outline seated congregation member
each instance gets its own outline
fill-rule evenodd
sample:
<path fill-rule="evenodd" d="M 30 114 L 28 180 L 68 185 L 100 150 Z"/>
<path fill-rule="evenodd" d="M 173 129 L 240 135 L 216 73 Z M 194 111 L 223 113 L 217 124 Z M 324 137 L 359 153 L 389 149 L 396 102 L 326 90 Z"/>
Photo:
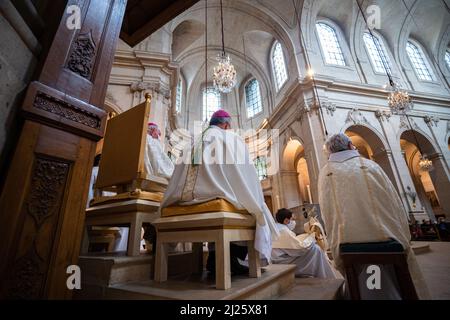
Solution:
<path fill-rule="evenodd" d="M 277 227 L 280 234 L 279 238 L 272 243 L 272 262 L 278 264 L 295 264 L 297 267 L 295 273 L 297 277 L 305 277 L 305 276 L 321 278 L 336 278 L 337 276 L 325 252 L 319 246 L 316 242 L 314 233 L 310 234 L 303 234 L 298 236 L 292 231 L 295 227 L 295 220 L 292 219 L 293 215 L 290 210 L 284 208 L 279 210 L 276 214 Z"/>
<path fill-rule="evenodd" d="M 162 135 L 156 123 L 150 122 L 149 121 L 148 126 L 146 143 L 145 162 L 145 167 L 147 174 L 162 177 L 168 179 L 171 177 L 174 169 L 174 165 L 170 158 L 164 152 L 159 137 Z"/>
<path fill-rule="evenodd" d="M 176 165 L 173 176 L 170 181 L 161 206 L 163 208 L 173 205 L 193 205 L 220 198 L 226 200 L 239 210 L 245 210 L 254 216 L 256 221 L 255 242 L 255 248 L 265 259 L 270 260 L 272 238 L 278 234 L 275 226 L 275 222 L 265 202 L 259 179 L 245 143 L 242 138 L 231 131 L 231 117 L 225 110 L 218 110 L 212 116 L 208 128 L 203 132 L 202 137 L 190 152 L 184 153 L 185 160 Z M 230 247 L 231 254 L 230 261 L 232 274 L 248 273 L 248 268 L 241 265 L 237 259 L 243 260 L 247 254 L 246 243 L 240 247 L 232 243 Z M 207 265 L 207 269 L 214 273 L 215 268 L 214 247 L 211 243 L 209 246 L 210 252 Z"/>
<path fill-rule="evenodd" d="M 428 299 L 429 295 L 426 285 L 410 245 L 410 233 L 406 213 L 396 190 L 388 177 L 380 166 L 372 161 L 361 157 L 348 136 L 341 133 L 331 136 L 326 143 L 326 147 L 330 155 L 327 164 L 321 169 L 319 177 L 319 202 L 327 234 L 329 244 L 336 267 L 342 273 L 344 272 L 342 262 L 340 258 L 340 244 L 359 243 L 398 241 L 407 252 L 407 264 L 417 292 L 420 299 Z M 366 266 L 361 266 L 359 284 L 361 299 L 400 299 L 399 291 L 395 282 L 395 276 L 389 266 L 380 266 L 381 274 L 381 289 L 373 290 L 368 289 L 366 283 L 368 276 Z"/>

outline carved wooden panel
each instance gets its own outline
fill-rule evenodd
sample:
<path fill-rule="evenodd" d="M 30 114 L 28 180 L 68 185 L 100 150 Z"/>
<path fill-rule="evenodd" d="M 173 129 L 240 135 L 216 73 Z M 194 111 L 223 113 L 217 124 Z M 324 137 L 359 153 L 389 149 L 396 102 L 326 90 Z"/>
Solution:
<path fill-rule="evenodd" d="M 55 238 L 56 226 L 64 194 L 65 187 L 69 173 L 71 163 L 39 156 L 35 160 L 28 196 L 24 204 L 25 219 L 33 218 L 34 224 L 32 229 L 22 231 L 19 243 L 25 243 L 25 247 L 20 250 L 26 253 L 16 258 L 11 269 L 12 273 L 9 278 L 8 291 L 7 297 L 17 299 L 35 299 L 40 297 L 45 284 L 45 276 L 49 262 L 51 243 L 42 247 L 39 243 L 40 238 L 50 239 L 52 243 Z M 49 234 L 41 235 L 41 233 L 51 233 Z"/>
<path fill-rule="evenodd" d="M 92 72 L 95 59 L 96 50 L 96 46 L 92 38 L 92 34 L 90 31 L 89 33 L 79 34 L 77 38 L 73 43 L 67 64 L 67 68 L 85 78 L 90 79 Z"/>
<path fill-rule="evenodd" d="M 50 112 L 65 118 L 72 121 L 82 124 L 95 129 L 100 129 L 101 125 L 101 118 L 95 114 L 77 107 L 66 102 L 46 94 L 38 91 L 33 104 L 34 107 Z"/>
<path fill-rule="evenodd" d="M 41 72 L 29 86 L 22 107 L 22 114 L 25 118 L 23 129 L 8 171 L 0 199 L 0 297 L 67 299 L 73 295 L 66 285 L 66 266 L 77 263 L 82 236 L 87 194 L 94 155 L 97 141 L 102 138 L 107 114 L 102 110 L 117 41 L 127 0 L 71 0 L 66 2 L 68 6 L 75 4 L 79 6 L 81 15 L 81 27 L 77 30 L 67 28 L 66 22 L 70 14 L 66 9 L 61 16 L 47 16 L 58 27 L 47 55 L 42 57 Z"/>

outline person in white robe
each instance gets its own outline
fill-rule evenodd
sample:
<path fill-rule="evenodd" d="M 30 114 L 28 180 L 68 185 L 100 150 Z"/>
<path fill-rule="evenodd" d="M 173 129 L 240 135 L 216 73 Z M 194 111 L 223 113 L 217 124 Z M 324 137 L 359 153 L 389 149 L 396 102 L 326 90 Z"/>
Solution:
<path fill-rule="evenodd" d="M 263 193 L 257 173 L 245 143 L 241 137 L 231 131 L 231 118 L 225 110 L 218 110 L 212 115 L 209 126 L 203 133 L 199 142 L 194 144 L 194 148 L 185 152 L 183 161 L 175 166 L 174 174 L 165 193 L 161 208 L 173 205 L 189 205 L 201 203 L 220 198 L 225 199 L 238 209 L 247 211 L 255 217 L 256 222 L 255 241 L 255 249 L 270 262 L 272 242 L 277 236 L 278 232 L 272 215 L 264 201 Z"/>
<path fill-rule="evenodd" d="M 340 255 L 340 245 L 347 243 L 361 243 L 389 241 L 393 239 L 400 243 L 407 252 L 407 263 L 419 299 L 429 299 L 430 297 L 427 287 L 410 245 L 410 233 L 406 213 L 396 190 L 388 177 L 380 166 L 372 161 L 361 157 L 348 136 L 341 133 L 329 138 L 326 143 L 326 149 L 330 154 L 328 162 L 320 171 L 318 184 L 319 194 L 319 202 L 331 251 L 336 268 L 344 275 L 344 272 Z M 359 285 L 362 299 L 396 299 L 400 298 L 394 275 L 387 268 L 381 267 L 381 290 L 369 290 L 364 279 L 368 277 L 365 267 L 361 269 Z"/>
<path fill-rule="evenodd" d="M 295 273 L 296 277 L 309 277 L 335 279 L 338 277 L 329 260 L 326 254 L 316 242 L 314 233 L 297 235 L 292 231 L 295 227 L 295 221 L 292 213 L 289 209 L 281 208 L 276 214 L 277 227 L 280 234 L 279 238 L 272 243 L 272 262 L 278 264 L 296 264 L 296 269 Z"/>
<path fill-rule="evenodd" d="M 145 157 L 144 159 L 146 172 L 148 175 L 152 175 L 162 177 L 168 179 L 172 176 L 174 169 L 174 165 L 171 159 L 164 153 L 159 137 L 162 135 L 156 123 L 150 122 L 149 121 L 148 126 L 146 145 Z"/>

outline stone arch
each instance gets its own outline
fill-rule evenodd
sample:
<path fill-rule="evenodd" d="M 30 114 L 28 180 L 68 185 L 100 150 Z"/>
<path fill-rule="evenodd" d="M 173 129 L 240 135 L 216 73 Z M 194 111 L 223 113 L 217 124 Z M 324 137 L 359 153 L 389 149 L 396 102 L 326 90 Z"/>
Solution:
<path fill-rule="evenodd" d="M 189 114 L 189 118 L 186 123 L 187 127 L 191 127 L 193 121 L 200 119 L 200 108 L 192 109 L 191 106 L 201 106 L 201 99 L 199 93 L 205 82 L 205 74 L 204 49 L 199 48 L 188 52 L 183 59 L 182 65 L 189 65 L 193 60 L 201 61 L 190 82 L 187 86 L 186 99 L 186 114 Z M 273 100 L 271 86 L 271 81 L 267 73 L 261 65 L 256 61 L 249 57 L 245 56 L 240 52 L 232 49 L 227 49 L 227 53 L 229 53 L 235 66 L 243 71 L 247 66 L 247 72 L 259 81 L 263 103 L 263 115 L 267 117 L 273 108 Z M 243 125 L 247 124 L 246 128 L 250 122 L 241 114 L 244 110 L 243 106 L 239 102 L 239 90 L 243 81 L 247 80 L 247 76 L 242 79 L 238 77 L 238 83 L 231 93 L 227 94 L 226 98 L 229 104 L 237 103 L 230 111 L 237 116 L 238 112 L 234 107 L 238 108 L 240 117 L 239 121 L 235 122 L 236 124 Z M 208 84 L 211 80 L 211 75 L 215 64 L 208 59 Z M 222 50 L 218 47 L 208 47 L 209 56 L 212 56 Z"/>
<path fill-rule="evenodd" d="M 172 32 L 172 55 L 175 59 L 187 48 L 193 43 L 197 40 L 204 36 L 204 32 L 205 28 L 204 23 L 194 20 L 184 20 L 175 27 Z"/>
<path fill-rule="evenodd" d="M 395 176 L 393 166 L 393 162 L 391 159 L 391 151 L 384 139 L 373 129 L 364 125 L 351 125 L 345 129 L 345 133 L 351 138 L 353 143 L 357 148 L 361 155 L 376 162 L 382 168 L 398 191 L 399 189 Z"/>
<path fill-rule="evenodd" d="M 292 208 L 297 207 L 306 202 L 313 202 L 310 189 L 309 171 L 308 160 L 305 156 L 305 149 L 300 138 L 293 136 L 285 143 L 282 154 L 281 168 L 280 172 L 282 183 L 284 202 L 287 208 Z"/>
<path fill-rule="evenodd" d="M 405 136 L 411 141 L 415 140 L 414 135 L 411 133 L 414 131 L 423 151 L 428 154 L 441 153 L 441 151 L 439 147 L 429 135 L 422 130 L 413 122 L 412 123 L 414 130 L 412 130 L 408 128 L 404 128 L 398 132 L 397 139 L 399 140 L 403 138 Z M 415 141 L 412 143 L 416 143 Z"/>
<path fill-rule="evenodd" d="M 244 70 L 242 40 L 240 36 L 236 36 L 232 31 L 238 28 L 248 41 L 254 36 L 264 34 L 269 34 L 280 42 L 285 49 L 287 66 L 287 70 L 291 73 L 287 82 L 291 82 L 298 77 L 290 70 L 297 70 L 296 42 L 291 39 L 292 35 L 285 24 L 276 16 L 270 15 L 264 6 L 259 6 L 252 3 L 237 1 L 224 1 L 224 16 L 231 15 L 233 24 L 224 24 L 226 33 L 234 35 L 225 38 L 226 51 L 231 57 L 233 61 L 240 63 L 239 70 Z M 198 88 L 198 83 L 204 75 L 204 58 L 194 61 L 193 56 L 204 57 L 204 52 L 204 34 L 193 43 L 175 56 L 173 57 L 183 70 L 188 69 L 185 73 L 188 90 Z M 267 58 L 263 60 L 252 57 L 248 54 L 248 58 L 249 70 L 266 88 L 262 88 L 263 95 L 267 95 L 268 112 L 271 112 L 275 97 Z M 219 11 L 218 1 L 210 1 L 208 5 L 208 51 L 211 58 L 208 64 L 212 66 L 215 62 L 214 55 L 220 51 L 221 47 L 218 41 L 214 41 L 211 35 L 219 31 L 211 18 Z M 205 11 L 204 4 L 198 4 L 176 17 L 172 22 L 169 29 L 173 32 L 183 27 L 183 21 L 193 21 L 204 24 L 204 15 Z M 193 95 L 188 92 L 188 103 L 198 103 L 198 101 L 190 101 Z M 187 127 L 190 121 L 183 121 Z M 254 51 L 259 50 L 257 45 Z M 231 99 L 238 98 L 234 95 Z M 194 113 L 190 118 L 195 117 Z"/>
<path fill-rule="evenodd" d="M 450 68 L 446 65 L 445 58 L 445 54 L 448 49 L 449 51 L 450 45 L 450 24 L 449 24 L 446 29 L 443 33 L 439 42 L 439 46 L 437 50 L 437 59 L 439 67 L 446 77 L 447 79 L 447 85 L 449 84 L 450 78 Z"/>
<path fill-rule="evenodd" d="M 107 95 L 105 99 L 104 106 L 105 111 L 108 113 L 108 118 L 110 118 L 113 114 L 117 115 L 123 112 L 123 110 L 114 102 L 112 97 L 110 97 Z"/>
<path fill-rule="evenodd" d="M 303 144 L 300 138 L 296 137 L 290 137 L 288 141 L 284 144 L 282 155 L 281 170 L 295 170 L 295 162 L 297 159 L 300 153 L 304 152 L 304 149 Z"/>
<path fill-rule="evenodd" d="M 435 219 L 436 216 L 450 216 L 450 197 L 448 197 L 450 186 L 450 177 L 448 165 L 439 149 L 434 142 L 421 132 L 417 130 L 410 130 L 402 131 L 400 138 L 400 143 L 411 177 L 413 181 L 420 200 L 431 219 Z M 433 167 L 432 171 L 421 170 L 419 166 L 420 157 L 426 155 L 432 161 Z"/>

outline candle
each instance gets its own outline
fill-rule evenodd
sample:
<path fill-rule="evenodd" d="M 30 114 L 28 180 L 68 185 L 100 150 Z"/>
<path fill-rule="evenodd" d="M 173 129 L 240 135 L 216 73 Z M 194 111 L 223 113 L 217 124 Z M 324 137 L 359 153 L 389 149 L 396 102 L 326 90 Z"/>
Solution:
<path fill-rule="evenodd" d="M 313 204 L 312 203 L 312 198 L 311 194 L 310 185 L 307 185 L 307 188 L 309 203 Z"/>

